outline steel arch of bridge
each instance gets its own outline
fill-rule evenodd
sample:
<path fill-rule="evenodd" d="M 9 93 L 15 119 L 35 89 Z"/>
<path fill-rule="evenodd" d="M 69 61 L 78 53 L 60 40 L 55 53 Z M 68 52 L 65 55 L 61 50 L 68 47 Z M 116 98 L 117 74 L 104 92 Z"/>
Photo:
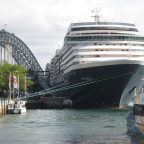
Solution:
<path fill-rule="evenodd" d="M 31 72 L 31 76 L 33 77 L 37 77 L 38 82 L 44 89 L 48 87 L 47 86 L 45 82 L 45 77 L 44 72 L 41 67 L 37 60 L 31 51 L 24 42 L 12 33 L 12 34 L 8 32 L 4 31 L 6 30 L 1 30 L 0 33 L 0 45 L 4 48 L 6 48 L 6 46 L 8 43 L 11 47 L 12 45 L 12 56 L 16 63 L 19 64 L 20 64 L 29 71 Z"/>
<path fill-rule="evenodd" d="M 0 45 L 5 48 L 6 43 L 7 44 L 10 44 L 12 47 L 12 56 L 16 62 L 17 64 L 21 64 L 22 65 L 28 70 L 32 71 L 36 74 L 37 71 L 43 71 L 37 60 L 33 54 L 23 41 L 13 34 L 9 33 L 4 30 L 1 30 L 0 33 Z"/>

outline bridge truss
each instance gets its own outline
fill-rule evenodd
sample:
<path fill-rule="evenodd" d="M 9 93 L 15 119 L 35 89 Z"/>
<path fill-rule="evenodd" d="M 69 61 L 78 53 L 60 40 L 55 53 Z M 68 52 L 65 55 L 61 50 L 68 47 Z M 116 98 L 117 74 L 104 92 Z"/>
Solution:
<path fill-rule="evenodd" d="M 45 77 L 44 72 L 41 67 L 37 60 L 31 51 L 24 42 L 12 33 L 6 32 L 5 30 L 1 30 L 0 33 L 0 46 L 4 48 L 4 61 L 6 56 L 5 51 L 6 49 L 10 51 L 8 52 L 12 57 L 16 63 L 21 65 L 30 72 L 31 76 L 34 78 L 38 78 L 38 82 L 44 89 L 47 88 L 45 81 Z M 0 57 L 2 57 L 2 49 L 1 51 L 1 55 Z M 40 74 L 40 78 L 39 76 Z"/>

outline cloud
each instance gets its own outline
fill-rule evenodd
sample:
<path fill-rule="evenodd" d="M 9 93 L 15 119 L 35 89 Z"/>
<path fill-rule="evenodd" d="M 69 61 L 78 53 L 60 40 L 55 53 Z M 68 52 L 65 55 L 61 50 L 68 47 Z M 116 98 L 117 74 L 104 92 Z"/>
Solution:
<path fill-rule="evenodd" d="M 101 15 L 103 20 L 108 20 L 130 22 L 136 23 L 140 26 L 144 26 L 143 18 L 144 8 L 143 10 L 144 1 L 140 0 L 134 1 L 136 0 L 0 0 L 1 5 L 0 6 L 1 11 L 0 14 L 0 27 L 1 29 L 5 28 L 9 32 L 13 33 L 21 39 L 22 39 L 35 55 L 43 69 L 45 68 L 47 62 L 50 62 L 50 60 L 54 55 L 56 49 L 62 47 L 64 37 L 66 33 L 68 27 L 72 22 L 93 21 L 92 17 L 91 10 L 96 7 L 101 7 Z M 4 23 L 8 25 L 4 28 Z"/>

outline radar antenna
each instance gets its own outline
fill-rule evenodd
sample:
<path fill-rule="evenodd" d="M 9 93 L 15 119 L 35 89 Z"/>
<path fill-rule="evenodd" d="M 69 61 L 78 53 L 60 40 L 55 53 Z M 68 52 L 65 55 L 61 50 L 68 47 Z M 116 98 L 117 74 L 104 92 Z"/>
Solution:
<path fill-rule="evenodd" d="M 94 21 L 97 25 L 98 22 L 100 22 L 100 17 L 99 12 L 100 14 L 100 8 L 96 8 L 91 11 L 93 14 L 92 18 L 93 17 L 94 17 Z"/>

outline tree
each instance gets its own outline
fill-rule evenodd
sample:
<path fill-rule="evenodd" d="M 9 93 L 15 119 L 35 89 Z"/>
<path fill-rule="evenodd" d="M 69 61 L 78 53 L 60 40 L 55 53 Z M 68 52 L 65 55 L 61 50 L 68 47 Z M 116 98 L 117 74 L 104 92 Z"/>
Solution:
<path fill-rule="evenodd" d="M 15 64 L 10 64 L 5 61 L 1 63 L 0 68 L 0 88 L 1 92 L 3 90 L 8 90 L 9 88 L 9 76 L 11 72 L 11 75 L 15 75 L 17 78 L 19 74 L 19 86 L 20 90 L 24 90 L 25 84 L 25 78 L 27 74 L 27 72 L 25 68 L 23 66 Z M 27 82 L 27 86 L 31 86 L 33 84 L 32 80 L 29 80 L 28 78 Z"/>

